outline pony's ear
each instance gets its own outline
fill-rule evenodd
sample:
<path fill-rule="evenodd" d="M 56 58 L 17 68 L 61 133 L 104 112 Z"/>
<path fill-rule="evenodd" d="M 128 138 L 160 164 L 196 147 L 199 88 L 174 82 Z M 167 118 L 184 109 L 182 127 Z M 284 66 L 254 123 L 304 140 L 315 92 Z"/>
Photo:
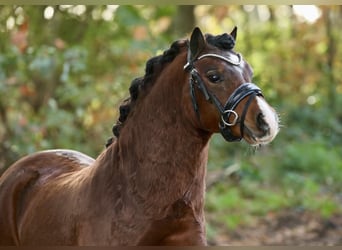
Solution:
<path fill-rule="evenodd" d="M 192 61 L 202 52 L 205 47 L 206 44 L 205 39 L 201 31 L 197 26 L 193 31 L 191 35 L 190 42 L 190 53 L 191 51 L 190 60 Z"/>
<path fill-rule="evenodd" d="M 233 30 L 232 30 L 230 34 L 234 39 L 236 42 L 237 32 L 237 27 L 235 26 Z"/>

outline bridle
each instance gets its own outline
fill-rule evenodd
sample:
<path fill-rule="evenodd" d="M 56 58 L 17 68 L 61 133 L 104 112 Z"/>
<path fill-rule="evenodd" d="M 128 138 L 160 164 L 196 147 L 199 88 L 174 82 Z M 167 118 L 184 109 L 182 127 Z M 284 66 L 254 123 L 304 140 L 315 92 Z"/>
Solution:
<path fill-rule="evenodd" d="M 238 59 L 234 61 L 234 57 L 225 57 L 217 54 L 207 53 L 209 54 L 204 54 L 195 59 L 191 59 L 190 50 L 188 52 L 187 62 L 184 66 L 184 69 L 190 73 L 190 77 L 189 81 L 190 87 L 190 93 L 195 113 L 200 121 L 199 107 L 196 99 L 195 86 L 202 92 L 206 100 L 214 104 L 220 113 L 221 118 L 219 124 L 220 134 L 228 141 L 239 141 L 243 138 L 244 122 L 247 112 L 252 100 L 256 96 L 263 96 L 260 88 L 253 83 L 244 83 L 234 90 L 223 107 L 216 96 L 208 90 L 201 77 L 195 67 L 193 62 L 209 57 L 217 58 L 233 65 L 240 65 L 242 61 L 242 57 L 240 54 L 236 54 Z M 237 106 L 245 97 L 249 97 L 245 105 L 242 113 L 240 119 L 238 114 L 234 110 Z M 238 123 L 240 123 L 240 136 L 234 136 L 232 133 L 231 128 Z M 233 121 L 229 123 L 229 119 L 232 114 L 234 116 Z"/>

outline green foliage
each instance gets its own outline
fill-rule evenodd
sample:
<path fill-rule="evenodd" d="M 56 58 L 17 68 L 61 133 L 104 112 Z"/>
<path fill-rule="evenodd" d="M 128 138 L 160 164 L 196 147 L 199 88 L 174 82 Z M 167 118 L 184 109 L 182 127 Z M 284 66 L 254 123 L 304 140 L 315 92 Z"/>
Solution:
<path fill-rule="evenodd" d="M 216 217 L 210 219 L 210 223 L 217 224 L 224 224 L 228 229 L 232 230 L 242 224 L 250 224 L 255 222 L 256 217 L 261 216 L 273 211 L 277 211 L 278 209 L 286 207 L 290 205 L 288 200 L 284 199 L 279 193 L 280 192 L 273 191 L 267 188 L 260 187 L 255 183 L 250 182 L 237 186 L 226 184 L 222 184 L 221 186 L 211 190 L 207 193 L 207 201 L 206 208 L 209 212 L 214 213 Z"/>
<path fill-rule="evenodd" d="M 340 153 L 337 152 L 336 148 L 330 148 L 326 145 L 320 141 L 311 141 L 306 143 L 300 142 L 295 142 L 285 148 L 284 153 L 287 157 L 283 159 L 281 163 L 281 167 L 283 171 L 301 173 L 310 173 L 311 170 L 315 170 L 312 173 L 318 181 L 322 182 L 326 181 L 331 184 L 335 183 L 335 185 L 341 182 L 342 181 L 341 177 L 342 165 Z M 324 179 L 328 178 L 328 180 Z"/>

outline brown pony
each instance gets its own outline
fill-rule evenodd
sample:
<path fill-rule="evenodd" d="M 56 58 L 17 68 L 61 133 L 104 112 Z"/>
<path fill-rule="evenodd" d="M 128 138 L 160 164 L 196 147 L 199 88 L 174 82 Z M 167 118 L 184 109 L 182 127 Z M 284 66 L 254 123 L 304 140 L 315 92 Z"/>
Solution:
<path fill-rule="evenodd" d="M 251 82 L 252 69 L 239 53 L 233 52 L 236 36 L 236 28 L 229 34 L 203 36 L 199 28 L 195 28 L 189 40 L 175 41 L 163 55 L 152 58 L 147 62 L 145 76 L 134 80 L 130 88 L 130 97 L 120 106 L 120 116 L 113 130 L 115 137 L 108 142 L 107 147 L 95 160 L 79 152 L 59 149 L 39 152 L 25 157 L 13 164 L 0 178 L 0 245 L 206 245 L 204 210 L 205 181 L 209 139 L 213 133 L 220 132 L 227 141 L 234 141 L 242 139 L 253 145 L 266 144 L 273 140 L 278 131 L 278 119 L 276 113 L 265 100 L 259 88 Z"/>

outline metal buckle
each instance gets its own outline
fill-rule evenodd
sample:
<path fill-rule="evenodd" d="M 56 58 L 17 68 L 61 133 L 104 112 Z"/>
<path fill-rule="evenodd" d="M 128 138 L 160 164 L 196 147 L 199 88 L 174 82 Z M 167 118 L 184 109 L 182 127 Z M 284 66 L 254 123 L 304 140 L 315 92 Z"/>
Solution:
<path fill-rule="evenodd" d="M 190 62 L 187 62 L 183 67 L 184 70 L 189 70 L 190 66 L 191 66 Z"/>

